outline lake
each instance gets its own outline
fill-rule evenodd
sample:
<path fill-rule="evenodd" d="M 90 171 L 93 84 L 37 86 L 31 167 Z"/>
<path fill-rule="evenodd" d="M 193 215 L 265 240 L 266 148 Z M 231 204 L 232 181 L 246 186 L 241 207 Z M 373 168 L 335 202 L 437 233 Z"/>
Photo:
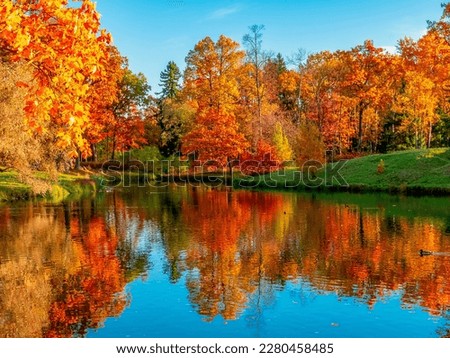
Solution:
<path fill-rule="evenodd" d="M 450 254 L 450 198 L 418 198 L 383 195 L 333 194 L 278 192 L 256 192 L 230 189 L 171 185 L 172 186 L 118 188 L 95 196 L 56 204 L 43 201 L 0 204 L 0 337 L 7 337 L 359 337 L 450 337 L 450 255 L 419 256 L 419 249 Z"/>

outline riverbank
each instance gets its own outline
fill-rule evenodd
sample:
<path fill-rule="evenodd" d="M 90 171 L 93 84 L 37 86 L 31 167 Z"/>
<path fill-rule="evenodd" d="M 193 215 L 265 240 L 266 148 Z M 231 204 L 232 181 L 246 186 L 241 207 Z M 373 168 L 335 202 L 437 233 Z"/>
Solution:
<path fill-rule="evenodd" d="M 55 201 L 60 201 L 69 196 L 78 196 L 85 195 L 96 192 L 98 185 L 95 179 L 96 178 L 84 173 L 62 174 L 58 174 L 58 180 L 54 182 L 49 182 L 50 188 L 46 193 L 40 194 L 36 194 L 30 185 L 20 182 L 18 174 L 12 171 L 8 171 L 4 172 L 0 172 L 0 202 L 5 201 L 25 200 L 33 198 L 40 197 Z M 36 179 L 48 180 L 48 175 L 41 173 L 36 173 Z"/>
<path fill-rule="evenodd" d="M 59 174 L 57 182 L 53 183 L 50 190 L 45 195 L 36 195 L 30 186 L 20 182 L 17 174 L 11 171 L 0 172 L 0 201 L 9 201 L 33 198 L 39 196 L 55 201 L 60 201 L 70 195 L 82 195 L 96 192 L 100 178 L 104 179 L 106 185 L 140 185 L 145 185 L 155 181 L 161 184 L 172 182 L 197 185 L 201 183 L 209 185 L 225 185 L 243 189 L 259 189 L 307 191 L 379 192 L 386 192 L 396 194 L 427 195 L 438 195 L 445 196 L 450 195 L 450 148 L 445 148 L 434 149 L 414 150 L 372 155 L 331 164 L 314 172 L 308 173 L 297 168 L 290 168 L 264 175 L 250 176 L 244 176 L 239 173 L 234 173 L 232 177 L 220 173 L 188 174 L 176 176 L 172 175 L 157 176 L 149 173 L 144 174 L 127 171 L 118 175 L 112 172 L 108 174 L 102 173 L 97 175 L 93 172 L 81 172 L 69 174 Z M 46 174 L 38 173 L 37 178 L 46 179 Z"/>
<path fill-rule="evenodd" d="M 310 172 L 310 174 L 303 172 L 299 169 L 286 169 L 264 175 L 234 180 L 233 184 L 235 188 L 258 189 L 303 190 L 361 192 L 384 192 L 417 195 L 450 195 L 450 148 L 439 148 L 437 149 L 411 150 L 386 154 L 377 154 L 326 165 L 315 173 Z"/>

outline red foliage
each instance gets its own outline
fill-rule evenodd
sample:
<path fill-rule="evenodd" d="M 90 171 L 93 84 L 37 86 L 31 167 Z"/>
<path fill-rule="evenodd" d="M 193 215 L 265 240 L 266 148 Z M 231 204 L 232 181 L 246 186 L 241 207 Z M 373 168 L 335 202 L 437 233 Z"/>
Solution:
<path fill-rule="evenodd" d="M 240 164 L 240 169 L 242 173 L 251 175 L 252 174 L 263 174 L 278 170 L 281 166 L 281 162 L 277 156 L 275 148 L 268 143 L 263 140 L 259 140 L 257 145 L 256 152 L 252 154 L 248 151 L 242 154 Z"/>

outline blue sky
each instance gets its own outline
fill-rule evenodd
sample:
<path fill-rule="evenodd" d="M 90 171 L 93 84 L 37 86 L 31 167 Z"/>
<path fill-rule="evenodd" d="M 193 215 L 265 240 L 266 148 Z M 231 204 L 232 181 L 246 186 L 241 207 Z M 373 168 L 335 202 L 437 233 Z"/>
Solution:
<path fill-rule="evenodd" d="M 394 49 L 398 40 L 406 36 L 417 39 L 426 29 L 426 20 L 437 20 L 441 14 L 440 0 L 281 0 L 275 1 L 253 0 L 244 1 L 226 0 L 207 1 L 203 0 L 97 0 L 97 9 L 102 15 L 102 26 L 112 33 L 114 41 L 124 56 L 128 57 L 131 69 L 145 74 L 154 91 L 158 91 L 159 74 L 170 60 L 175 61 L 182 70 L 185 66 L 184 59 L 188 52 L 199 41 L 207 35 L 216 40 L 221 33 L 241 43 L 243 35 L 248 32 L 248 26 L 255 24 L 263 24 L 265 28 L 263 40 L 263 48 L 268 51 L 279 52 L 288 57 L 302 47 L 307 53 L 325 50 L 349 49 L 371 38 L 376 46 Z"/>

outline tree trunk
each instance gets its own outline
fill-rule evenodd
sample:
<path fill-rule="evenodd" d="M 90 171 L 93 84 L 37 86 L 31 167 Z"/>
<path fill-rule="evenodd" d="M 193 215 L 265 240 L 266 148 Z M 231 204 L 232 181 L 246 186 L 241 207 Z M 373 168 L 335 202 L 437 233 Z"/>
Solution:
<path fill-rule="evenodd" d="M 358 136 L 357 151 L 359 152 L 361 151 L 362 143 L 362 138 L 363 132 L 362 134 L 363 128 L 362 124 L 363 122 L 363 116 L 364 110 L 363 103 L 360 103 L 359 107 L 358 120 Z"/>
<path fill-rule="evenodd" d="M 429 148 L 431 147 L 432 133 L 432 125 L 430 120 L 429 125 L 429 129 L 428 136 L 427 147 Z"/>
<path fill-rule="evenodd" d="M 77 156 L 75 164 L 75 168 L 76 170 L 80 170 L 81 168 L 81 164 L 82 158 L 81 151 L 79 150 L 77 150 Z"/>
<path fill-rule="evenodd" d="M 112 149 L 111 156 L 111 160 L 115 160 L 115 154 L 116 146 L 116 142 L 115 138 L 113 138 L 112 143 Z"/>
<path fill-rule="evenodd" d="M 416 127 L 415 132 L 415 149 L 419 149 L 419 144 L 418 131 Z"/>
<path fill-rule="evenodd" d="M 96 162 L 97 160 L 97 153 L 96 146 L 95 144 L 91 144 L 92 157 L 92 161 Z"/>

